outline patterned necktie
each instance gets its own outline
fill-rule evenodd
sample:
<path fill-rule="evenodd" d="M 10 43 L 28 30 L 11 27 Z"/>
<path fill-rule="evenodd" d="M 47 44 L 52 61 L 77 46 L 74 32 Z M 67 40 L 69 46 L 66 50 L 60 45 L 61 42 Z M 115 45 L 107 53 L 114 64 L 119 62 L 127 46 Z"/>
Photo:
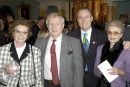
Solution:
<path fill-rule="evenodd" d="M 84 33 L 83 42 L 83 46 L 86 53 L 87 55 L 89 47 L 89 43 L 86 37 L 87 37 L 87 33 Z"/>
<path fill-rule="evenodd" d="M 57 40 L 53 40 L 53 41 L 50 52 L 51 52 L 51 69 L 53 82 L 56 86 L 59 82 L 58 73 L 57 62 L 56 58 L 55 45 L 55 41 Z"/>

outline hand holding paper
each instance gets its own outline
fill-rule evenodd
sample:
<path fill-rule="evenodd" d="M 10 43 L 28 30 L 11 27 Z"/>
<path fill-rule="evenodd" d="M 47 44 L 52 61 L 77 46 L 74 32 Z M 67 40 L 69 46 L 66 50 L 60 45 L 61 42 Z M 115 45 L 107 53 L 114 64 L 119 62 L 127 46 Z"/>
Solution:
<path fill-rule="evenodd" d="M 116 67 L 112 67 L 114 68 L 108 69 L 109 73 L 109 74 L 114 75 L 120 75 L 124 76 L 125 74 L 126 73 L 122 70 Z"/>
<path fill-rule="evenodd" d="M 112 67 L 106 59 L 105 61 L 101 63 L 101 64 L 97 66 L 102 73 L 108 81 L 110 83 L 111 82 L 119 76 L 117 75 L 110 75 L 108 69 L 111 69 Z"/>

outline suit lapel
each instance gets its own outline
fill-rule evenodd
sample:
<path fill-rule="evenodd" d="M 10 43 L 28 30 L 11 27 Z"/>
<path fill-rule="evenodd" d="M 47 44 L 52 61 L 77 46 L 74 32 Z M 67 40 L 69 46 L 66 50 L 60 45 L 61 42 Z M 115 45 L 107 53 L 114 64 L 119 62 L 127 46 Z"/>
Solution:
<path fill-rule="evenodd" d="M 83 54 L 85 54 L 86 56 L 86 54 L 83 47 L 81 35 L 81 29 L 78 29 L 76 35 L 77 37 L 76 38 L 80 39 L 81 47 L 81 48 L 83 52 Z"/>
<path fill-rule="evenodd" d="M 77 38 L 81 40 L 82 42 L 81 35 L 81 29 L 78 29 L 76 33 Z"/>
<path fill-rule="evenodd" d="M 28 53 L 30 53 L 29 44 L 26 44 L 26 46 L 20 58 L 20 61 L 18 62 L 20 62 L 25 58 L 27 57 Z"/>
<path fill-rule="evenodd" d="M 65 69 L 64 71 L 66 62 L 66 57 L 68 49 L 68 45 L 69 43 L 67 38 L 63 33 L 62 38 L 61 48 L 60 59 L 60 78 L 63 78 L 61 77 L 65 78 L 63 77 L 64 75 Z"/>
<path fill-rule="evenodd" d="M 43 40 L 39 41 L 39 44 L 41 52 L 41 60 L 42 70 L 41 74 L 42 72 L 41 77 L 42 75 L 42 81 L 44 81 L 44 62 L 46 61 L 44 61 L 47 47 L 48 41 L 50 36 L 46 37 L 48 38 L 42 39 Z"/>
<path fill-rule="evenodd" d="M 16 50 L 15 45 L 14 47 L 14 42 L 12 42 L 10 49 L 10 54 L 13 59 L 18 62 L 19 60 Z"/>
<path fill-rule="evenodd" d="M 27 44 L 22 54 L 20 59 L 19 60 L 18 55 L 13 41 L 11 45 L 10 52 L 12 54 L 10 54 L 13 59 L 19 63 L 25 58 L 26 58 L 26 57 L 30 51 L 29 48 L 29 44 Z"/>
<path fill-rule="evenodd" d="M 93 51 L 94 48 L 95 50 L 96 42 L 96 33 L 94 29 L 92 27 L 92 32 L 90 42 L 89 48 L 88 55 Z"/>
<path fill-rule="evenodd" d="M 48 36 L 48 37 L 44 39 L 41 43 L 42 47 L 41 48 L 41 58 L 42 56 L 41 60 L 43 64 L 44 67 L 44 60 L 46 52 L 47 46 L 48 41 L 50 36 Z"/>

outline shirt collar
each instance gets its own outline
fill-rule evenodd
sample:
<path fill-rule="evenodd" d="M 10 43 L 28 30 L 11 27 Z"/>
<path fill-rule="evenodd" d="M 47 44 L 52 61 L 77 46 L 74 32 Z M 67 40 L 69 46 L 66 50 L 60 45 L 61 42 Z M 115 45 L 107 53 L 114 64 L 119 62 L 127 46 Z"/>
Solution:
<path fill-rule="evenodd" d="M 87 37 L 90 36 L 91 38 L 92 27 L 89 27 L 91 28 L 87 30 L 89 31 L 85 32 L 81 29 L 81 37 L 85 37 L 82 35 L 85 33 L 87 33 Z"/>
<path fill-rule="evenodd" d="M 62 37 L 62 33 L 56 40 L 56 42 L 57 42 L 61 41 Z M 49 41 L 52 42 L 53 41 L 53 37 L 51 35 Z"/>
<path fill-rule="evenodd" d="M 37 24 L 40 29 L 42 28 Z"/>

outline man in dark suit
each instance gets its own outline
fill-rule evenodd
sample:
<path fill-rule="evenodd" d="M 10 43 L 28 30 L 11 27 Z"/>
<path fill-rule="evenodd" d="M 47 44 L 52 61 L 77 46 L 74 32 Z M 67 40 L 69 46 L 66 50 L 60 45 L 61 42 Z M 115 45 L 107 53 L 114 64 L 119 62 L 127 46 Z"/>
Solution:
<path fill-rule="evenodd" d="M 127 25 L 122 38 L 123 38 L 124 41 L 130 41 L 130 25 Z"/>
<path fill-rule="evenodd" d="M 41 38 L 37 39 L 36 43 L 35 44 L 37 47 L 41 49 L 42 63 L 42 80 L 44 84 L 44 87 L 83 87 L 83 74 L 84 76 L 83 69 L 83 61 L 81 47 L 80 40 L 66 35 L 64 34 L 62 34 L 62 32 L 64 28 L 64 21 L 63 17 L 56 13 L 50 13 L 52 14 L 48 15 L 46 22 L 50 34 L 51 35 L 46 38 Z M 55 67 L 54 71 L 53 72 L 54 65 Z"/>
<path fill-rule="evenodd" d="M 127 18 L 125 24 L 126 22 L 126 28 L 123 35 L 123 40 L 126 41 L 130 41 L 130 12 L 128 12 L 127 16 L 128 20 Z"/>
<path fill-rule="evenodd" d="M 6 38 L 2 30 L 0 28 L 0 46 L 2 46 L 6 44 Z"/>
<path fill-rule="evenodd" d="M 41 17 L 38 17 L 37 23 L 32 26 L 32 37 L 29 38 L 28 43 L 32 45 L 34 45 L 35 42 L 38 36 L 38 33 L 41 29 L 42 28 L 45 21 L 45 18 L 44 18 L 40 16 Z"/>
<path fill-rule="evenodd" d="M 80 28 L 80 29 L 73 31 L 68 33 L 69 36 L 75 37 L 79 39 L 80 39 L 80 40 L 82 47 L 82 52 L 84 67 L 84 73 L 85 71 L 84 78 L 84 87 L 96 87 L 97 82 L 97 78 L 94 75 L 94 67 L 95 59 L 96 55 L 97 47 L 102 44 L 105 43 L 106 39 L 107 41 L 107 36 L 105 32 L 95 29 L 91 26 L 92 20 L 93 22 L 93 17 L 92 13 L 89 8 L 85 7 L 82 7 L 78 10 L 77 15 L 77 20 L 79 24 Z M 89 48 L 87 54 L 85 51 L 82 43 L 83 41 L 84 33 L 87 33 L 87 39 L 89 44 Z"/>

